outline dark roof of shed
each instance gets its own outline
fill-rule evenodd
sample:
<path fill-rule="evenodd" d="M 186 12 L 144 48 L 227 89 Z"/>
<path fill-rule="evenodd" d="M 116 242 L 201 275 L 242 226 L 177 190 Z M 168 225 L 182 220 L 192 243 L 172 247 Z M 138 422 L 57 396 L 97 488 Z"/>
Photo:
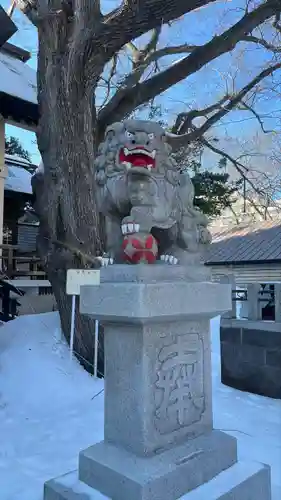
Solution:
<path fill-rule="evenodd" d="M 26 62 L 30 55 L 24 50 L 14 46 L 9 43 L 5 43 L 0 49 L 0 113 L 6 121 L 14 122 L 19 124 L 23 123 L 32 126 L 36 125 L 38 121 L 37 86 L 36 71 L 29 66 Z"/>
<path fill-rule="evenodd" d="M 8 15 L 1 5 L 0 6 L 0 47 L 16 33 L 17 29 L 16 25 Z"/>
<path fill-rule="evenodd" d="M 245 223 L 229 228 L 216 228 L 212 230 L 212 235 L 213 241 L 207 253 L 206 260 L 206 265 L 238 264 L 272 263 L 277 261 L 281 261 L 281 219 L 277 221 L 268 221 L 256 222 L 251 224 Z"/>

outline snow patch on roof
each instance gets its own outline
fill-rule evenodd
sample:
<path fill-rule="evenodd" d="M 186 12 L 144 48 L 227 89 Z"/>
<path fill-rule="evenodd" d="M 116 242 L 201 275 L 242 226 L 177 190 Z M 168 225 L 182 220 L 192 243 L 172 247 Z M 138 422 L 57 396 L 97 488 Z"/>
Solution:
<path fill-rule="evenodd" d="M 40 173 L 44 174 L 44 165 L 42 161 L 41 161 L 34 173 L 34 175 Z"/>
<path fill-rule="evenodd" d="M 32 194 L 31 180 L 32 174 L 22 167 L 13 165 L 11 164 L 7 164 L 8 174 L 5 180 L 4 189 L 10 191 L 28 194 Z"/>
<path fill-rule="evenodd" d="M 34 104 L 37 104 L 37 90 L 36 71 L 32 69 L 29 65 L 0 51 L 0 91 L 11 96 L 15 97 Z"/>
<path fill-rule="evenodd" d="M 19 156 L 14 154 L 12 155 L 5 153 L 5 161 L 9 163 L 11 163 L 10 162 L 19 164 L 24 165 L 30 165 L 30 162 L 26 159 L 23 158 Z"/>

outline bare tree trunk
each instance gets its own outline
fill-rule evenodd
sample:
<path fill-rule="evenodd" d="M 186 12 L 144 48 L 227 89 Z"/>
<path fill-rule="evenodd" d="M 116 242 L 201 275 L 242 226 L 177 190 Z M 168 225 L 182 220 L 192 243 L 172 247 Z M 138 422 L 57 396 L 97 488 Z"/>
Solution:
<path fill-rule="evenodd" d="M 71 247 L 80 249 L 83 253 L 93 257 L 102 253 L 102 243 L 99 216 L 96 203 L 93 169 L 95 146 L 95 120 L 93 104 L 93 87 L 82 73 L 77 72 L 71 84 L 69 77 L 69 54 L 60 37 L 61 53 L 58 49 L 58 41 L 57 30 L 49 30 L 44 40 L 44 44 L 39 44 L 38 93 L 41 119 L 38 127 L 37 138 L 44 165 L 44 174 L 37 176 L 34 181 L 36 196 L 36 210 L 40 218 L 39 252 L 44 264 L 57 301 L 63 333 L 68 341 L 70 334 L 71 299 L 66 296 L 66 271 L 70 268 L 89 267 L 88 263 L 70 250 Z M 74 348 L 78 358 L 88 371 L 92 372 L 94 356 L 94 321 L 80 315 L 78 306 L 76 312 L 76 326 Z M 103 353 L 100 349 L 99 364 L 99 371 L 103 373 Z M 39 40 L 44 38 L 39 34 Z"/>

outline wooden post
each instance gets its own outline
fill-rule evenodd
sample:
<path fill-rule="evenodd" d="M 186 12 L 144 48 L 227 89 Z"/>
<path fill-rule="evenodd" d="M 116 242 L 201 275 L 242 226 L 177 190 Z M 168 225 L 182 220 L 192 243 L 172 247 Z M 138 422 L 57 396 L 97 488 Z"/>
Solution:
<path fill-rule="evenodd" d="M 277 322 L 281 322 L 281 283 L 275 283 L 274 288 L 275 306 L 275 321 Z"/>
<path fill-rule="evenodd" d="M 232 291 L 236 289 L 235 279 L 235 275 L 233 274 L 227 274 L 229 275 L 224 275 L 220 277 L 220 283 L 223 284 L 230 284 L 231 286 L 231 293 L 232 295 Z M 234 319 L 236 318 L 236 301 L 235 301 L 232 296 L 232 309 L 229 311 L 228 311 L 222 315 L 223 318 Z"/>
<path fill-rule="evenodd" d="M 4 187 L 5 179 L 7 175 L 7 169 L 5 165 L 5 122 L 2 116 L 0 114 L 0 245 L 4 244 L 3 243 L 3 230 L 4 208 Z M 0 249 L 1 267 L 2 270 L 2 249 Z"/>
<path fill-rule="evenodd" d="M 13 274 L 14 268 L 14 258 L 13 260 L 14 254 L 13 249 L 14 248 L 10 247 L 8 249 L 8 258 L 7 273 L 9 278 L 11 278 Z"/>
<path fill-rule="evenodd" d="M 248 303 L 248 319 L 251 320 L 260 320 L 261 318 L 261 310 L 259 300 L 259 292 L 261 287 L 259 283 L 252 283 L 247 285 L 247 291 L 248 297 L 247 295 Z"/>

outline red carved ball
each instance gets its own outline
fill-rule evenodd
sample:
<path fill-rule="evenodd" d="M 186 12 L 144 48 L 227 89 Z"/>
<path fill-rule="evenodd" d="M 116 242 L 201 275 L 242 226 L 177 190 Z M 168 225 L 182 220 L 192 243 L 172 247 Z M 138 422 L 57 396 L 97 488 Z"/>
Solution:
<path fill-rule="evenodd" d="M 135 264 L 141 263 L 152 264 L 154 263 L 157 257 L 158 251 L 158 247 L 156 239 L 150 234 L 136 233 L 134 234 L 127 235 L 124 237 L 123 244 L 124 260 L 130 263 Z"/>

